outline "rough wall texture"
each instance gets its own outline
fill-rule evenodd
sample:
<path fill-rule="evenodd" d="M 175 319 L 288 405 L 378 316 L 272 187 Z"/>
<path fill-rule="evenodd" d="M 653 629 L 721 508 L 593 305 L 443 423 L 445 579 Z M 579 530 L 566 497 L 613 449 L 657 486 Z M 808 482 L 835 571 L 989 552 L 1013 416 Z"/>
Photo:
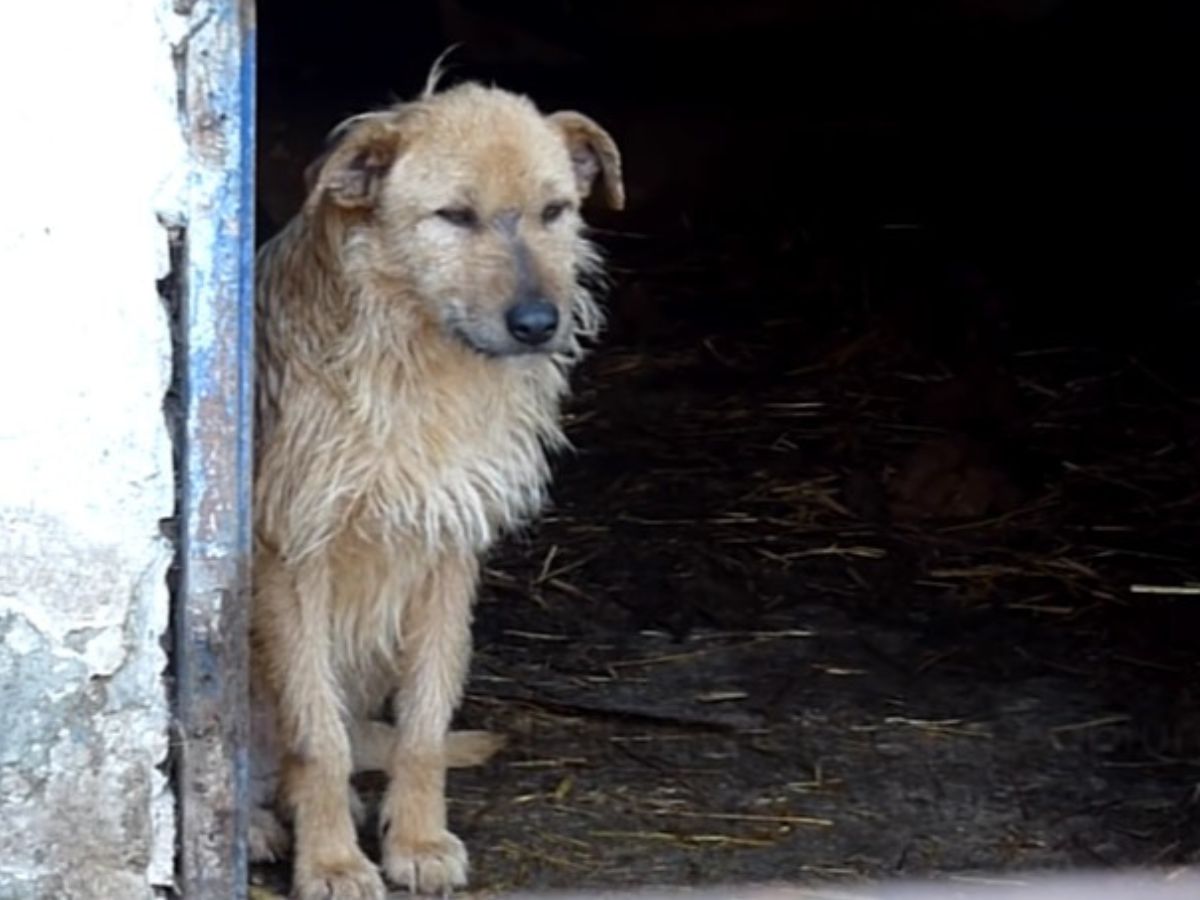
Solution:
<path fill-rule="evenodd" d="M 0 163 L 6 182 L 0 209 L 0 719 L 0 898 L 144 898 L 171 881 L 173 866 L 173 803 L 163 766 L 168 750 L 168 707 L 161 639 L 169 621 L 165 577 L 171 551 L 158 526 L 173 510 L 171 447 L 161 408 L 171 369 L 167 320 L 155 286 L 169 266 L 165 222 L 178 218 L 186 170 L 171 49 L 185 27 L 166 0 L 69 0 L 0 5 L 0 81 L 5 85 Z"/>

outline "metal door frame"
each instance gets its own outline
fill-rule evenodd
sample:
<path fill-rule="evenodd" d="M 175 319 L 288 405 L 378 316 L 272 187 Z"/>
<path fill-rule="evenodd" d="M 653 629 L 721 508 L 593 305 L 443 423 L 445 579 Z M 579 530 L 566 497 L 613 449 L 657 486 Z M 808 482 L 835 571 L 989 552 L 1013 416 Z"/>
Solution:
<path fill-rule="evenodd" d="M 180 235 L 178 269 L 179 338 L 178 363 L 183 410 L 179 448 L 178 578 L 172 617 L 175 728 L 174 776 L 178 806 L 177 886 L 184 900 L 239 900 L 247 895 L 248 753 L 248 609 L 251 548 L 251 492 L 253 457 L 253 324 L 255 71 L 256 67 L 254 0 L 175 0 L 177 11 L 189 16 L 187 38 L 175 48 L 181 121 L 190 152 L 187 215 Z"/>

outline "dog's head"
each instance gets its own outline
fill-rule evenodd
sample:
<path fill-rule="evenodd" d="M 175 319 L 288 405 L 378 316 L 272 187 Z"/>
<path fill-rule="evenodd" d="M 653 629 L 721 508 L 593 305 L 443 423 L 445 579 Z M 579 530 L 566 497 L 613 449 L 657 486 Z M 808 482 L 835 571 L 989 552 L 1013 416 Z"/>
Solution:
<path fill-rule="evenodd" d="M 325 156 L 310 167 L 307 213 L 341 221 L 343 264 L 382 285 L 395 285 L 397 298 L 414 298 L 419 315 L 479 353 L 491 356 L 557 352 L 572 346 L 580 305 L 588 302 L 578 280 L 596 260 L 582 233 L 581 204 L 597 187 L 610 207 L 622 208 L 624 196 L 619 152 L 608 132 L 577 111 L 542 115 L 528 99 L 494 88 L 465 84 L 441 93 L 428 92 L 420 100 L 351 119 L 338 129 Z"/>

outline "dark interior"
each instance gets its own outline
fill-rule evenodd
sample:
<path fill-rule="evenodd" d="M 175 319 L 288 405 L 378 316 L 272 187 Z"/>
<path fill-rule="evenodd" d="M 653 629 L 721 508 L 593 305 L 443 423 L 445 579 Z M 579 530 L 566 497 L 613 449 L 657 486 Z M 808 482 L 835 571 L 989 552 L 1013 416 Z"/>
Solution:
<path fill-rule="evenodd" d="M 1200 859 L 1198 652 L 1200 620 L 1200 289 L 1198 5 L 1185 3 L 1113 4 L 1082 0 L 751 0 L 747 2 L 500 0 L 327 4 L 260 0 L 259 236 L 278 228 L 302 200 L 302 170 L 341 118 L 419 91 L 433 58 L 453 42 L 449 80 L 484 79 L 531 95 L 542 109 L 577 108 L 603 123 L 622 146 L 628 210 L 589 213 L 613 274 L 607 334 L 578 375 L 569 428 L 578 452 L 560 461 L 551 511 L 491 558 L 477 621 L 477 658 L 462 721 L 508 733 L 511 745 L 485 768 L 452 775 L 451 823 L 472 849 L 475 887 L 490 890 L 783 880 L 796 883 L 1036 869 L 1175 865 Z M 283 884 L 286 871 L 260 870 L 255 878 Z"/>

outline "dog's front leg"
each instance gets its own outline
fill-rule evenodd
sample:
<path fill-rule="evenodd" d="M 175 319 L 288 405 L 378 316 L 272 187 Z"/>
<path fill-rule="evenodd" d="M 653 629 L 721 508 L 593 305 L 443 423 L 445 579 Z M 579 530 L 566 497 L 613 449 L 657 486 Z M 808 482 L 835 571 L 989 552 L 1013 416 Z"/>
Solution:
<path fill-rule="evenodd" d="M 330 641 L 332 602 L 332 587 L 326 566 L 312 563 L 298 571 L 273 573 L 261 590 L 289 592 L 293 595 L 274 608 L 285 612 L 264 624 L 268 630 L 272 673 L 278 699 L 279 722 L 285 749 L 281 774 L 282 800 L 291 813 L 295 828 L 292 896 L 298 900 L 383 900 L 386 892 L 379 872 L 359 848 L 349 801 L 349 781 L 352 765 L 350 741 L 344 718 Z"/>
<path fill-rule="evenodd" d="M 390 784 L 381 809 L 380 821 L 384 871 L 392 882 L 415 891 L 444 892 L 467 883 L 467 854 L 461 841 L 447 829 L 445 793 L 445 742 L 452 716 L 461 697 L 470 653 L 470 624 L 478 567 L 476 559 L 463 555 L 441 559 L 421 588 L 410 598 L 406 617 L 399 690 L 396 695 L 397 740 L 389 767 Z"/>

